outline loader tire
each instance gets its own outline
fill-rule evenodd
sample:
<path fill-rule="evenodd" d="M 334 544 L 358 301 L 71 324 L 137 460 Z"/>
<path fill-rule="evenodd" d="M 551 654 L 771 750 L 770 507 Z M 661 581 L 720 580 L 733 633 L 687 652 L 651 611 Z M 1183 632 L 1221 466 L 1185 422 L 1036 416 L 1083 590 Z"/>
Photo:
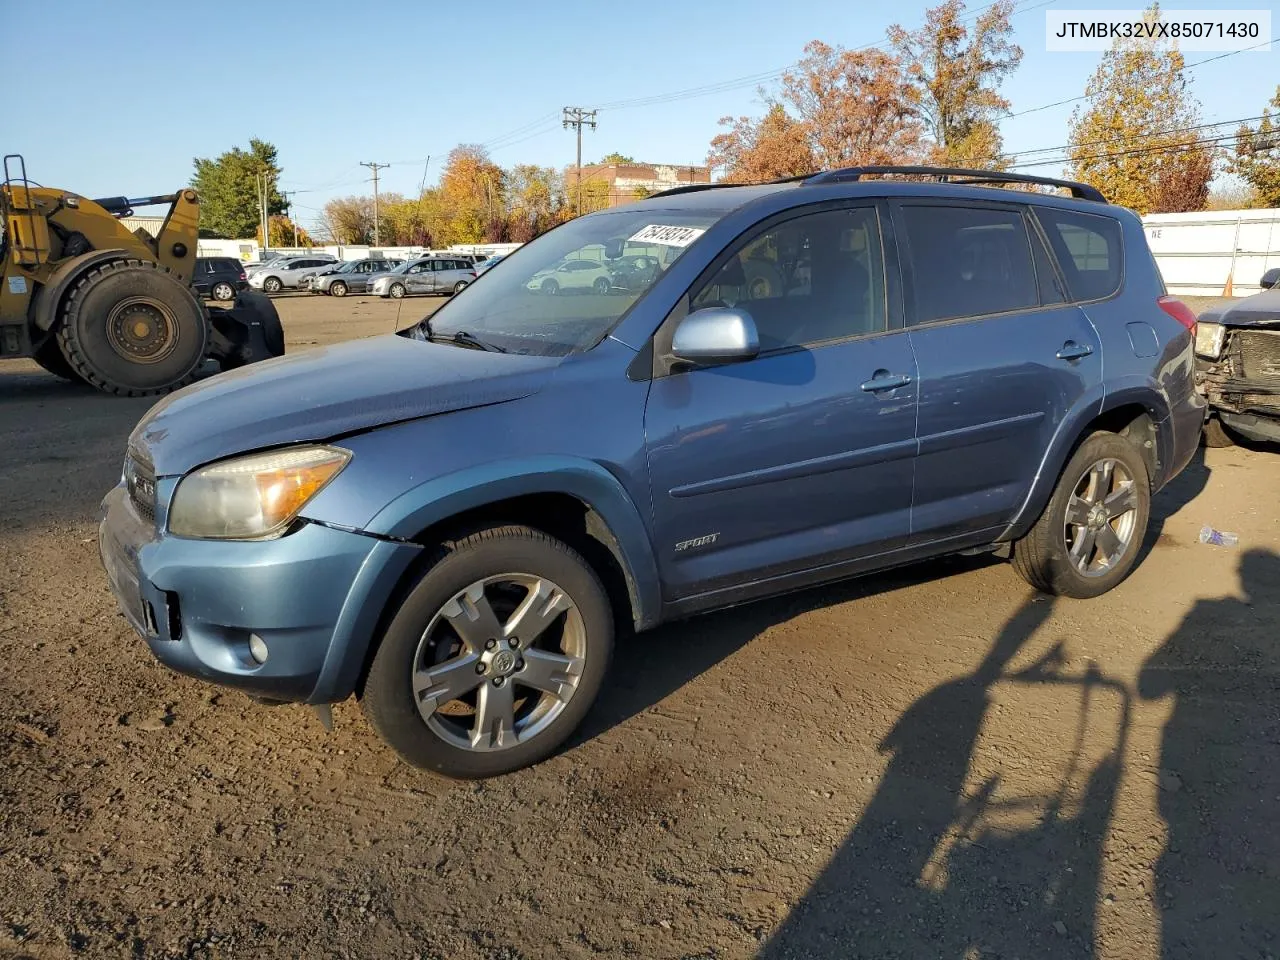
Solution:
<path fill-rule="evenodd" d="M 193 381 L 205 359 L 210 333 L 203 308 L 192 292 L 154 262 L 132 259 L 121 259 L 95 265 L 76 281 L 60 310 L 57 338 L 62 355 L 78 376 L 99 390 L 114 395 L 135 397 L 166 393 Z"/>
<path fill-rule="evenodd" d="M 69 363 L 60 351 L 56 338 L 50 338 L 33 354 L 32 359 L 48 373 L 73 383 L 84 384 L 84 380 Z"/>

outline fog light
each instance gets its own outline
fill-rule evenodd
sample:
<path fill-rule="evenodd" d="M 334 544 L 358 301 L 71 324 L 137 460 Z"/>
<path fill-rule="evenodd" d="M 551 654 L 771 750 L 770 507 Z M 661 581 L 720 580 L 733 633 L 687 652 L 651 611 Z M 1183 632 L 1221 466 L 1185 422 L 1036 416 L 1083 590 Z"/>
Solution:
<path fill-rule="evenodd" d="M 269 653 L 267 645 L 263 639 L 256 634 L 250 634 L 249 639 L 249 646 L 250 652 L 255 661 L 261 664 L 267 661 Z"/>

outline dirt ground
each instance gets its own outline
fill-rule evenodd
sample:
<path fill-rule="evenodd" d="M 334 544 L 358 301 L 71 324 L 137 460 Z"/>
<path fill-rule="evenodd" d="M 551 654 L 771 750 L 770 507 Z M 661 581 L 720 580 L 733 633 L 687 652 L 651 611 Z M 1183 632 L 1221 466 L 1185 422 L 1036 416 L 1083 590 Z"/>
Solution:
<path fill-rule="evenodd" d="M 303 707 L 266 708 L 162 669 L 117 613 L 97 559 L 95 510 L 119 472 L 126 435 L 149 403 L 105 398 L 15 362 L 0 366 L 0 956 L 516 958 L 570 957 L 1251 958 L 1280 956 L 1280 452 L 1239 448 L 1205 451 L 1157 501 L 1146 557 L 1126 585 L 1097 601 L 1057 601 L 1031 593 L 1007 566 L 990 558 L 951 559 L 687 621 L 623 643 L 611 685 L 570 748 L 539 767 L 485 783 L 454 783 L 404 767 L 377 741 L 354 703 L 339 705 L 332 735 Z M 392 330 L 437 304 L 284 297 L 279 302 L 291 349 Z M 1204 523 L 1241 535 L 1236 549 L 1199 544 Z"/>

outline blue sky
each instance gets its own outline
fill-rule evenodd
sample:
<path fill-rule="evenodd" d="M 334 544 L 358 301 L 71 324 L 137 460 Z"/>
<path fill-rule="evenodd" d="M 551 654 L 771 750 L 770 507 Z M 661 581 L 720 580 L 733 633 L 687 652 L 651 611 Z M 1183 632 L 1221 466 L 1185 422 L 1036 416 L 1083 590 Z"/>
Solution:
<path fill-rule="evenodd" d="M 193 156 L 213 156 L 256 135 L 278 145 L 285 189 L 297 190 L 298 220 L 309 224 L 328 197 L 369 191 L 363 160 L 392 163 L 382 174 L 382 189 L 415 194 L 430 155 L 427 179 L 434 179 L 444 154 L 458 142 L 485 142 L 498 163 L 532 162 L 560 166 L 574 162 L 574 139 L 559 120 L 563 105 L 600 106 L 598 130 L 584 132 L 584 161 L 615 150 L 654 162 L 701 163 L 721 115 L 760 112 L 755 78 L 793 64 L 811 38 L 851 47 L 880 43 L 890 22 L 917 27 L 928 2 L 869 3 L 864 0 L 732 0 L 608 4 L 561 0 L 553 5 L 499 0 L 470 5 L 384 0 L 368 4 L 324 0 L 183 4 L 130 0 L 63 0 L 52 6 L 7 0 L 5 22 L 10 77 L 24 77 L 19 120 L 7 125 L 5 152 L 23 152 L 32 179 L 90 195 L 162 193 L 188 181 Z M 1100 0 L 1020 0 L 1013 22 L 1025 60 L 1004 88 L 1014 114 L 1081 94 L 1099 54 L 1045 52 L 1046 9 L 1133 8 L 1141 4 Z M 1205 123 L 1258 115 L 1280 80 L 1279 42 L 1268 52 L 1245 52 L 1190 71 Z M 1010 116 L 1002 125 L 1007 150 L 1018 151 L 1065 144 L 1070 105 Z M 56 28 L 57 68 L 13 56 L 21 37 L 46 38 Z M 1180 8 L 1267 7 L 1256 0 L 1191 0 Z M 713 90 L 647 105 L 626 102 L 713 85 Z M 1189 63 L 1215 55 L 1189 52 Z M 989 0 L 970 0 L 970 12 Z"/>

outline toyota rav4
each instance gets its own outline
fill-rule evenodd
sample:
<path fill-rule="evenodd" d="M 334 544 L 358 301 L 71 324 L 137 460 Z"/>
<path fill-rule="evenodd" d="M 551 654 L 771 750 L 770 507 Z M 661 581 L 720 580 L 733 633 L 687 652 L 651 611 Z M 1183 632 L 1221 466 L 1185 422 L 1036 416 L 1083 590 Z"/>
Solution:
<path fill-rule="evenodd" d="M 1153 496 L 1186 465 L 1196 448 L 1206 408 L 1193 386 L 1195 316 L 1166 292 L 1137 217 L 1085 185 L 985 171 L 857 167 L 762 185 L 687 187 L 571 221 L 517 250 L 436 313 L 400 334 L 312 350 L 214 377 L 161 400 L 131 433 L 121 483 L 105 497 L 100 543 L 108 578 L 128 620 L 160 660 L 179 671 L 267 699 L 325 706 L 355 694 L 376 730 L 407 762 L 462 778 L 500 774 L 548 757 L 584 718 L 605 679 L 617 626 L 642 632 L 672 619 L 955 551 L 1000 551 L 1036 590 L 1084 599 L 1117 587 L 1138 561 Z M 547 296 L 541 281 L 566 263 L 609 264 L 643 255 L 657 267 L 636 285 L 588 284 L 571 296 Z"/>

